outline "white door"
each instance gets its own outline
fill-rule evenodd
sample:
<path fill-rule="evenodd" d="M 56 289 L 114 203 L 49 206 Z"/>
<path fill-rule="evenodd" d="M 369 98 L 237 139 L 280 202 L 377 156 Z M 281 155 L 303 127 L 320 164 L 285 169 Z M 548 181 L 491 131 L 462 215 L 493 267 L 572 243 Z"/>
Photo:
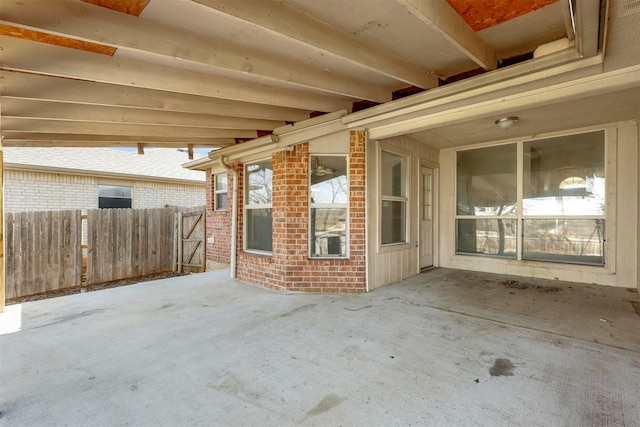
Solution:
<path fill-rule="evenodd" d="M 419 250 L 420 268 L 425 268 L 433 265 L 433 218 L 434 208 L 433 204 L 434 198 L 433 194 L 434 182 L 434 173 L 433 169 L 422 167 L 420 175 L 420 224 L 419 228 L 420 232 Z"/>

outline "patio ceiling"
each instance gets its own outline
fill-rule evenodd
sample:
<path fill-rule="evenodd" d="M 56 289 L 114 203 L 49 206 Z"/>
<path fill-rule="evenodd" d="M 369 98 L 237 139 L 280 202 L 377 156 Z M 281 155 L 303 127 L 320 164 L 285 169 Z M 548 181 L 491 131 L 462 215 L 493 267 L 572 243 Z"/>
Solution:
<path fill-rule="evenodd" d="M 242 0 L 86 0 L 3 0 L 0 12 L 2 59 L 0 65 L 1 127 L 4 146 L 135 146 L 222 147 L 269 133 L 277 127 L 322 113 L 344 110 L 351 111 L 386 102 L 406 94 L 432 89 L 447 82 L 498 68 L 516 58 L 527 58 L 540 45 L 573 35 L 567 0 L 349 0 Z M 575 41 L 584 56 L 595 55 L 597 48 L 597 36 Z M 598 6 L 575 12 L 598 19 Z"/>

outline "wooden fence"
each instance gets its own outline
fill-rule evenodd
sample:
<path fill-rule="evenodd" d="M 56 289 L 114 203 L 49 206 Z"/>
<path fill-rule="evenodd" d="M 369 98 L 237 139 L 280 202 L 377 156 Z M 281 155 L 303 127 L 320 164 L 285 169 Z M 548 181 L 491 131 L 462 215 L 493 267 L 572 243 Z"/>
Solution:
<path fill-rule="evenodd" d="M 5 214 L 6 230 L 6 299 L 69 288 L 84 286 L 128 278 L 134 278 L 178 269 L 177 247 L 182 243 L 178 237 L 178 212 L 204 211 L 204 207 L 188 209 L 169 208 L 153 209 L 106 209 L 88 210 L 85 217 L 80 210 L 9 213 Z M 83 218 L 85 230 L 83 234 Z"/>
<path fill-rule="evenodd" d="M 81 211 L 54 211 L 7 213 L 5 217 L 6 231 L 5 237 L 6 245 L 5 259 L 6 289 L 6 297 L 11 298 L 79 286 L 82 284 Z"/>

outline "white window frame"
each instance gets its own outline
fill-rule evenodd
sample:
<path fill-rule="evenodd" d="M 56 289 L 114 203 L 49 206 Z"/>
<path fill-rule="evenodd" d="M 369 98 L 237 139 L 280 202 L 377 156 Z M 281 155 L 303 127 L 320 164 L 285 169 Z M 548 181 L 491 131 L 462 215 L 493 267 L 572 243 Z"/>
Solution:
<path fill-rule="evenodd" d="M 213 175 L 214 185 L 214 211 L 228 211 L 228 199 L 229 201 L 228 192 L 228 173 L 222 173 Z M 220 208 L 218 202 L 218 195 L 227 195 L 226 201 L 226 205 L 224 208 Z M 218 180 L 219 176 L 220 178 L 224 177 L 225 179 L 226 188 L 222 189 L 218 189 Z"/>
<path fill-rule="evenodd" d="M 377 180 L 379 200 L 377 208 L 378 212 L 378 222 L 377 226 L 378 244 L 378 251 L 382 252 L 398 250 L 402 250 L 410 246 L 411 202 L 411 194 L 410 177 L 412 173 L 412 157 L 408 152 L 385 143 L 380 142 L 378 146 L 377 155 L 377 170 L 380 172 L 377 174 L 378 182 Z M 382 152 L 387 152 L 405 158 L 405 171 L 403 179 L 404 191 L 405 196 L 401 197 L 384 195 L 382 191 Z M 383 221 L 382 212 L 382 204 L 386 201 L 397 201 L 405 203 L 405 230 L 404 234 L 405 240 L 401 242 L 382 243 L 382 225 Z"/>
<path fill-rule="evenodd" d="M 457 185 L 455 185 L 454 208 L 454 238 L 455 256 L 487 257 L 496 261 L 517 262 L 526 265 L 537 265 L 549 268 L 553 264 L 560 266 L 564 269 L 577 269 L 599 271 L 607 270 L 611 274 L 615 273 L 615 253 L 614 238 L 616 230 L 615 223 L 615 207 L 615 194 L 608 190 L 615 186 L 616 167 L 608 160 L 615 157 L 616 148 L 615 132 L 610 129 L 597 126 L 581 130 L 557 132 L 546 135 L 540 135 L 535 138 L 514 140 L 507 142 L 488 144 L 481 144 L 458 149 L 453 153 L 502 145 L 516 144 L 517 150 L 517 167 L 516 172 L 517 184 L 516 215 L 510 216 L 493 217 L 461 215 L 457 215 Z M 562 219 L 575 220 L 603 219 L 605 223 L 603 239 L 603 265 L 550 261 L 535 259 L 523 259 L 523 232 L 524 220 L 531 219 L 557 219 L 558 215 L 524 215 L 523 208 L 523 185 L 524 175 L 523 148 L 525 142 L 555 138 L 592 132 L 603 131 L 604 135 L 604 157 L 605 195 L 604 214 L 579 216 L 573 215 L 562 216 Z M 489 255 L 458 252 L 457 219 L 497 219 L 495 218 L 517 220 L 517 246 L 515 258 Z M 457 162 L 454 162 L 454 180 L 458 179 Z"/>
<path fill-rule="evenodd" d="M 345 154 L 327 154 L 325 153 L 319 154 L 309 153 L 309 163 L 308 184 L 309 190 L 308 245 L 308 259 L 345 259 L 349 258 L 350 249 L 349 228 L 349 215 L 350 189 L 349 176 L 349 156 Z M 311 198 L 311 176 L 312 178 L 311 161 L 311 157 L 344 157 L 346 166 L 347 188 L 347 203 L 312 203 Z M 311 220 L 312 216 L 312 209 L 345 209 L 345 255 L 312 255 L 312 244 L 314 244 L 314 240 L 312 234 Z"/>
<path fill-rule="evenodd" d="M 271 256 L 273 251 L 273 242 L 272 245 L 271 251 L 266 251 L 247 247 L 248 241 L 247 237 L 248 229 L 248 218 L 247 211 L 256 209 L 271 209 L 272 228 L 273 226 L 273 209 L 272 207 L 273 199 L 272 195 L 270 203 L 260 204 L 249 204 L 248 199 L 249 185 L 248 181 L 249 175 L 247 170 L 249 166 L 267 161 L 271 162 L 271 169 L 273 173 L 273 161 L 271 157 L 254 160 L 245 163 L 243 169 L 244 174 L 243 177 L 244 182 L 243 201 L 244 208 L 243 219 L 243 250 L 248 253 L 252 253 Z M 271 185 L 273 189 L 273 174 Z"/>

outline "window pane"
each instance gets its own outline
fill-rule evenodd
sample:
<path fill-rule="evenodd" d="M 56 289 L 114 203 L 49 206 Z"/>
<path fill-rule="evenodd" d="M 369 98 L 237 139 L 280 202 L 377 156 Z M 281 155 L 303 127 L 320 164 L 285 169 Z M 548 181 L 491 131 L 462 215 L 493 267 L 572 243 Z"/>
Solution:
<path fill-rule="evenodd" d="M 457 214 L 460 215 L 495 216 L 516 214 L 517 182 L 517 144 L 511 144 L 457 152 Z"/>
<path fill-rule="evenodd" d="M 604 220 L 598 219 L 571 220 L 561 219 L 533 219 L 523 221 L 524 238 L 523 243 L 523 259 L 599 265 L 604 265 Z"/>
<path fill-rule="evenodd" d="M 381 179 L 382 191 L 382 195 L 387 196 L 402 197 L 406 197 L 406 187 L 405 183 L 406 165 L 406 157 L 385 151 L 382 151 L 381 162 L 382 174 Z"/>
<path fill-rule="evenodd" d="M 396 201 L 392 201 L 382 200 L 381 237 L 381 245 L 396 243 L 402 243 L 406 242 L 406 202 Z"/>
<path fill-rule="evenodd" d="M 226 193 L 220 193 L 215 195 L 215 210 L 227 210 L 228 204 L 228 194 Z"/>
<path fill-rule="evenodd" d="M 99 208 L 132 208 L 131 198 L 126 198 L 104 197 L 99 197 Z"/>
<path fill-rule="evenodd" d="M 310 156 L 310 179 L 311 203 L 348 203 L 347 169 L 346 156 Z"/>
<path fill-rule="evenodd" d="M 517 223 L 515 219 L 456 219 L 457 233 L 457 253 L 478 254 L 498 256 L 509 258 L 516 258 L 517 246 L 516 240 L 517 232 Z"/>
<path fill-rule="evenodd" d="M 316 208 L 312 208 L 310 213 L 311 239 L 311 250 L 310 252 L 312 257 L 323 256 L 346 256 L 346 209 L 333 208 L 329 209 Z"/>
<path fill-rule="evenodd" d="M 227 189 L 227 175 L 225 174 L 217 174 L 219 175 L 215 175 L 215 191 L 217 192 L 222 191 L 226 191 Z"/>
<path fill-rule="evenodd" d="M 99 197 L 106 197 L 127 198 L 131 198 L 131 187 L 122 186 L 102 185 L 98 185 L 98 193 Z"/>
<path fill-rule="evenodd" d="M 271 252 L 272 250 L 272 210 L 270 209 L 246 209 L 246 219 L 247 223 L 246 230 L 247 231 L 246 236 L 247 241 L 246 248 L 249 250 L 257 250 Z"/>
<path fill-rule="evenodd" d="M 556 138 L 524 142 L 524 172 L 523 177 L 524 185 L 523 210 L 525 215 L 604 215 L 605 207 L 604 142 L 604 131 L 564 136 Z"/>
<path fill-rule="evenodd" d="M 247 198 L 246 204 L 270 204 L 272 200 L 272 164 L 271 160 L 268 160 L 251 164 L 247 164 L 246 168 Z"/>

